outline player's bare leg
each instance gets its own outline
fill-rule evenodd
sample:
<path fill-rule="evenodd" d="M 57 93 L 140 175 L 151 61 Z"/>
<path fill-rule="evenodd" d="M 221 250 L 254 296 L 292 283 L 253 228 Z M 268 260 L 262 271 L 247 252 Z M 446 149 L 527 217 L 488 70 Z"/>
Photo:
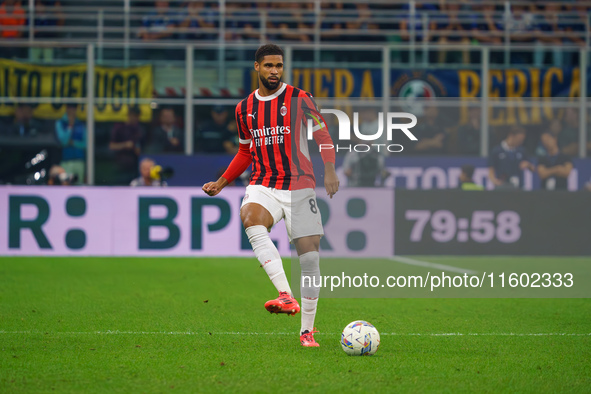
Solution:
<path fill-rule="evenodd" d="M 301 277 L 305 276 L 312 279 L 311 283 L 302 281 L 301 294 L 301 302 L 302 306 L 301 313 L 301 323 L 300 340 L 303 346 L 310 347 L 315 347 L 319 346 L 312 335 L 316 332 L 314 328 L 314 322 L 317 309 L 317 305 L 320 291 L 320 287 L 314 285 L 315 283 L 320 285 L 319 252 L 320 235 L 315 235 L 296 239 L 295 238 L 294 243 L 300 260 L 301 272 Z"/>
<path fill-rule="evenodd" d="M 273 225 L 273 218 L 269 211 L 261 205 L 256 203 L 248 203 L 243 206 L 240 213 L 241 219 L 254 252 L 261 265 L 265 270 L 272 282 L 275 286 L 279 293 L 279 298 L 266 302 L 265 307 L 270 313 L 285 313 L 290 315 L 294 315 L 300 311 L 300 307 L 296 300 L 293 298 L 290 286 L 285 274 L 281 258 L 279 253 L 269 236 L 268 231 Z"/>

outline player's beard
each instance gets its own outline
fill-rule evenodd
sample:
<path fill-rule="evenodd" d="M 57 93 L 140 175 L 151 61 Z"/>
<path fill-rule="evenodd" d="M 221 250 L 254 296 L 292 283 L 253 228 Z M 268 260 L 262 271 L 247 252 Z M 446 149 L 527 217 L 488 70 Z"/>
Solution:
<path fill-rule="evenodd" d="M 259 74 L 259 77 L 260 81 L 266 89 L 270 90 L 274 90 L 278 88 L 281 82 L 281 77 L 275 82 L 271 82 L 267 79 L 263 77 L 263 76 Z"/>

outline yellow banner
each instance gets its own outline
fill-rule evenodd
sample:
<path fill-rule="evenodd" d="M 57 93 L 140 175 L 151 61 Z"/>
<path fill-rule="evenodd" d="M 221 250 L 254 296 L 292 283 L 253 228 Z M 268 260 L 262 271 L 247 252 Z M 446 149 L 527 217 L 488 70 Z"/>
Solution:
<path fill-rule="evenodd" d="M 14 98 L 14 102 L 0 102 L 0 116 L 9 116 L 13 114 L 16 103 L 19 97 L 35 98 L 81 98 L 86 97 L 87 91 L 86 64 L 63 66 L 45 66 L 33 65 L 0 58 L 0 97 L 9 98 Z M 125 100 L 131 99 L 131 105 L 135 105 L 134 99 L 153 98 L 153 71 L 151 65 L 137 67 L 125 68 L 95 67 L 95 92 L 96 102 L 94 115 L 96 121 L 126 121 L 129 106 Z M 33 105 L 35 117 L 43 119 L 56 119 L 64 115 L 66 103 L 40 103 Z M 149 104 L 138 105 L 141 111 L 140 121 L 145 122 L 151 121 L 152 110 Z M 84 119 L 86 115 L 86 105 L 79 105 L 79 112 L 80 118 Z M 115 100 L 107 103 L 99 100 L 104 98 Z"/>

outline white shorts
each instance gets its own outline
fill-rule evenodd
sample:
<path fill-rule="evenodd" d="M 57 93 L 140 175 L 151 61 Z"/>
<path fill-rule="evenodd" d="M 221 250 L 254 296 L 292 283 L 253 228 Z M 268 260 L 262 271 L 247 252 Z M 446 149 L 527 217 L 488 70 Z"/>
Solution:
<path fill-rule="evenodd" d="M 310 188 L 292 191 L 286 190 L 280 190 L 259 185 L 248 185 L 240 208 L 249 203 L 256 203 L 266 208 L 273 218 L 273 225 L 277 224 L 281 219 L 284 219 L 290 243 L 293 239 L 314 235 L 324 235 L 321 216 L 317 203 L 315 191 Z"/>

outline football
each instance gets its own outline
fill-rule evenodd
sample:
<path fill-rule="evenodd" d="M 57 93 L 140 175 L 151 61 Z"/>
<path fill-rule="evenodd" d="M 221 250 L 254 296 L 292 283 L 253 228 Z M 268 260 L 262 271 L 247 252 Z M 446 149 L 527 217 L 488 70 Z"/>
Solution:
<path fill-rule="evenodd" d="M 359 320 L 349 323 L 343 330 L 341 338 L 341 344 L 344 351 L 349 355 L 363 356 L 375 354 L 380 344 L 380 335 L 376 328 L 368 322 Z"/>

